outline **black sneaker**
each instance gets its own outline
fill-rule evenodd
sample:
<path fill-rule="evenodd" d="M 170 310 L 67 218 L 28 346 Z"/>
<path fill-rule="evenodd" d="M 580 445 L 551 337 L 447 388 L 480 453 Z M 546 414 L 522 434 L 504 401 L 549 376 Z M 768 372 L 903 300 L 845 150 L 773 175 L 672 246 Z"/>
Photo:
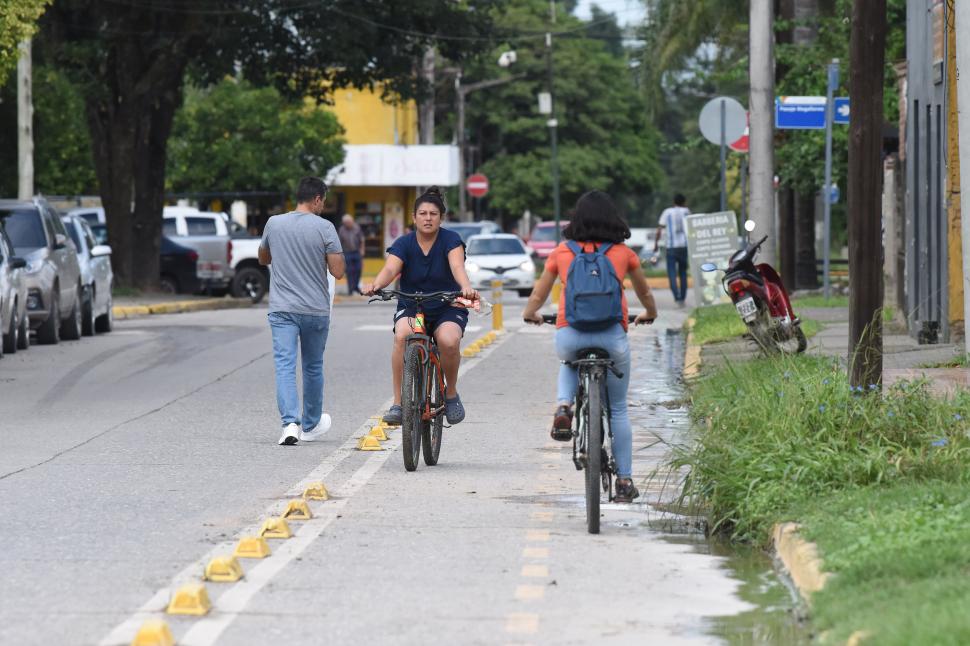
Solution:
<path fill-rule="evenodd" d="M 572 421 L 573 415 L 569 406 L 565 405 L 560 405 L 555 413 L 553 425 L 550 435 L 554 440 L 566 442 L 572 440 Z"/>
<path fill-rule="evenodd" d="M 402 424 L 403 412 L 401 405 L 392 405 L 382 418 L 384 423 L 390 426 L 399 426 Z"/>
<path fill-rule="evenodd" d="M 635 499 L 639 497 L 640 493 L 631 479 L 617 479 L 616 484 L 616 492 L 614 498 L 614 502 L 621 503 L 630 503 Z"/>

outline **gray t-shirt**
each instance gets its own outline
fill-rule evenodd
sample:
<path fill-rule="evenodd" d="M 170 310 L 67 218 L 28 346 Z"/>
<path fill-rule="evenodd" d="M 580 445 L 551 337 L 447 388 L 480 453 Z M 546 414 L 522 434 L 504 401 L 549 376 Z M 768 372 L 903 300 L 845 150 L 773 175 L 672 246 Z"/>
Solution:
<path fill-rule="evenodd" d="M 295 211 L 271 217 L 264 230 L 261 246 L 269 251 L 272 257 L 269 311 L 326 316 L 330 315 L 330 298 L 327 276 L 326 254 L 341 253 L 341 245 L 335 228 L 328 220 L 310 213 Z"/>

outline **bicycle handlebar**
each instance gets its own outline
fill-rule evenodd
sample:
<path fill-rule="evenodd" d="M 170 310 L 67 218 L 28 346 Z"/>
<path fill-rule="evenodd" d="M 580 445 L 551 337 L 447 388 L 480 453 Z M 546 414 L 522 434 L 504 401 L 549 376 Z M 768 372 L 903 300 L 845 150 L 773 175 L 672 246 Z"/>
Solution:
<path fill-rule="evenodd" d="M 398 298 L 408 300 L 412 300 L 418 303 L 430 300 L 439 300 L 450 303 L 461 296 L 461 292 L 450 292 L 442 291 L 426 293 L 407 293 L 396 290 L 389 290 L 384 289 L 375 291 L 375 297 L 368 302 L 386 301 Z"/>
<path fill-rule="evenodd" d="M 553 314 L 543 314 L 541 315 L 543 323 L 554 324 L 557 322 L 557 315 Z M 637 315 L 632 314 L 628 314 L 628 322 L 633 323 L 636 321 Z M 649 319 L 647 324 L 652 324 L 654 321 L 654 319 Z"/>

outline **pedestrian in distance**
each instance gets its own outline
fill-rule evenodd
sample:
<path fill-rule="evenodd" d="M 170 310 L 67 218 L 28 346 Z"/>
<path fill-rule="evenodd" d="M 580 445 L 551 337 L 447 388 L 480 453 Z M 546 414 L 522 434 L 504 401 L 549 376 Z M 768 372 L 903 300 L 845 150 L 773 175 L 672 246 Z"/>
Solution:
<path fill-rule="evenodd" d="M 684 308 L 687 291 L 688 248 L 685 217 L 691 213 L 686 206 L 686 197 L 679 193 L 674 196 L 674 205 L 664 210 L 661 214 L 656 232 L 654 251 L 658 252 L 661 236 L 666 235 L 666 261 L 669 284 L 678 308 Z"/>
<path fill-rule="evenodd" d="M 362 271 L 365 248 L 365 238 L 362 229 L 354 220 L 353 215 L 345 214 L 342 218 L 342 223 L 338 233 L 345 260 L 348 295 L 360 294 L 359 284 Z"/>
<path fill-rule="evenodd" d="M 258 253 L 260 265 L 270 265 L 271 284 L 268 319 L 272 334 L 277 401 L 283 429 L 279 445 L 292 445 L 300 441 L 318 441 L 329 429 L 332 422 L 330 415 L 323 413 L 324 376 L 323 361 L 331 314 L 331 298 L 328 274 L 340 279 L 345 274 L 345 263 L 338 234 L 334 226 L 322 217 L 327 191 L 327 185 L 317 177 L 304 177 L 299 183 L 296 193 L 297 208 L 293 211 L 271 217 L 266 225 Z M 303 377 L 303 404 L 301 408 L 296 383 L 296 366 L 299 348 Z"/>
<path fill-rule="evenodd" d="M 622 378 L 610 371 L 607 380 L 614 457 L 617 465 L 616 502 L 630 502 L 639 495 L 632 479 L 632 430 L 627 407 L 627 395 L 630 377 L 631 354 L 628 337 L 628 305 L 622 281 L 628 276 L 644 310 L 635 319 L 636 324 L 650 324 L 657 316 L 656 305 L 636 253 L 624 243 L 631 235 L 628 225 L 622 220 L 612 199 L 602 191 L 590 191 L 579 198 L 569 223 L 562 233 L 565 241 L 555 248 L 546 260 L 543 272 L 535 286 L 522 315 L 526 323 L 542 324 L 542 318 L 538 312 L 545 302 L 557 277 L 563 286 L 558 308 L 555 343 L 557 355 L 563 361 L 575 360 L 580 349 L 594 347 L 606 350 Z M 607 278 L 615 292 L 608 305 L 596 306 L 597 312 L 583 312 L 600 321 L 593 329 L 574 327 L 567 318 L 568 302 L 575 290 L 571 290 L 568 279 L 571 266 L 579 253 L 587 255 L 602 253 L 612 270 L 612 278 Z M 578 386 L 577 369 L 560 363 L 557 390 L 557 403 L 550 435 L 556 441 L 572 441 L 573 404 Z"/>
<path fill-rule="evenodd" d="M 414 230 L 396 240 L 387 250 L 386 263 L 373 282 L 364 287 L 364 294 L 371 295 L 389 284 L 400 275 L 400 291 L 407 293 L 460 292 L 463 298 L 473 302 L 480 300 L 479 294 L 472 286 L 465 270 L 465 245 L 458 234 L 441 226 L 447 208 L 439 187 L 433 186 L 415 200 L 413 213 Z M 459 346 L 468 320 L 468 310 L 441 302 L 426 302 L 424 308 L 426 329 L 434 338 L 439 351 L 446 383 L 445 415 L 449 425 L 457 424 L 465 418 L 465 411 L 457 390 L 457 379 L 461 358 Z M 399 299 L 394 319 L 394 343 L 392 353 L 393 404 L 383 418 L 385 423 L 396 426 L 402 424 L 401 391 L 406 342 L 414 327 L 417 308 L 413 302 Z"/>

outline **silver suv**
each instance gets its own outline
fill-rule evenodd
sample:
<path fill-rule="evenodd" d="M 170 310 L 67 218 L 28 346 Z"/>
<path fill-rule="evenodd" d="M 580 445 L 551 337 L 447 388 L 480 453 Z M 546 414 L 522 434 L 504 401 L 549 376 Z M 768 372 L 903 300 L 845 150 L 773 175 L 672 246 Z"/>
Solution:
<path fill-rule="evenodd" d="M 31 328 L 36 329 L 39 343 L 57 344 L 61 338 L 74 340 L 81 338 L 83 294 L 76 248 L 70 239 L 58 213 L 42 197 L 26 201 L 0 200 L 0 216 L 4 221 L 5 229 L 14 246 L 16 255 L 26 260 L 27 306 Z"/>
<path fill-rule="evenodd" d="M 29 345 L 29 333 L 26 306 L 27 289 L 22 275 L 27 262 L 15 256 L 13 245 L 9 242 L 0 219 L 0 339 L 0 356 L 27 349 Z"/>

